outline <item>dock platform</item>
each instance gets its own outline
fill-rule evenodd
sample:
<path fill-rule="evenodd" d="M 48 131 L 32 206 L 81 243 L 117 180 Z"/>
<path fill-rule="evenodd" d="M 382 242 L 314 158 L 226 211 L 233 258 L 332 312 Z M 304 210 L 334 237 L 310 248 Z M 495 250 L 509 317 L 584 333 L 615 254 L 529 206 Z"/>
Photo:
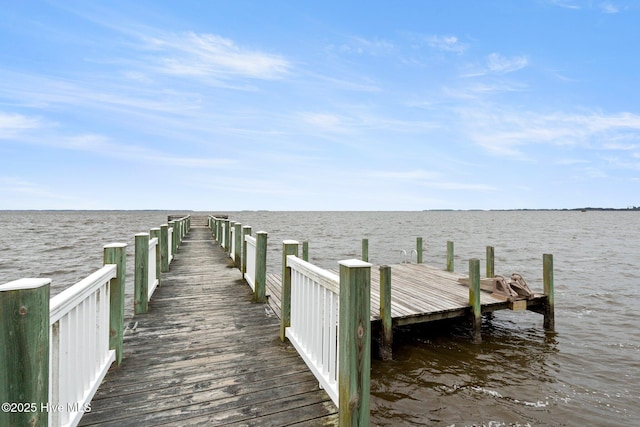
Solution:
<path fill-rule="evenodd" d="M 80 425 L 123 426 L 196 425 L 333 425 L 337 423 L 337 409 L 293 347 L 280 342 L 278 337 L 279 321 L 263 304 L 252 303 L 252 293 L 224 251 L 213 241 L 207 226 L 194 224 L 171 264 L 171 271 L 163 275 L 161 286 L 154 293 L 148 313 L 136 315 L 127 328 L 124 340 L 124 356 L 121 366 L 113 365 L 91 402 L 91 410 L 82 417 Z"/>
<path fill-rule="evenodd" d="M 472 315 L 469 303 L 469 286 L 462 283 L 469 276 L 456 272 L 450 272 L 425 264 L 402 263 L 391 266 L 391 314 L 393 326 L 401 326 Z M 281 275 L 271 273 L 267 275 L 266 285 L 268 302 L 274 312 L 280 317 Z M 371 272 L 371 290 L 370 294 L 371 322 L 380 321 L 380 276 L 376 273 L 380 266 L 373 266 Z M 482 290 L 480 296 L 481 310 L 483 314 L 499 310 L 513 309 L 512 303 L 504 298 L 492 295 L 489 291 Z M 541 310 L 547 297 L 542 294 L 537 294 L 526 302 L 526 309 Z M 332 273 L 339 274 L 336 269 Z"/>

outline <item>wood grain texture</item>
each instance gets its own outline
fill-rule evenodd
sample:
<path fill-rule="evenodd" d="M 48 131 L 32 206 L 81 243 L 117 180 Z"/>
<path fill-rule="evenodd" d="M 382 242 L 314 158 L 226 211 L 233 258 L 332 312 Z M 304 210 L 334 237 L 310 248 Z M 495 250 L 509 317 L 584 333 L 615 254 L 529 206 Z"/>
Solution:
<path fill-rule="evenodd" d="M 336 425 L 337 409 L 292 347 L 279 341 L 279 321 L 265 305 L 253 303 L 251 290 L 225 253 L 212 239 L 208 228 L 195 222 L 192 229 L 183 242 L 170 268 L 149 304 L 149 312 L 134 317 L 128 326 L 124 341 L 124 358 L 121 366 L 112 368 L 92 401 L 91 411 L 82 418 L 80 425 L 134 425 L 138 426 L 183 425 Z"/>

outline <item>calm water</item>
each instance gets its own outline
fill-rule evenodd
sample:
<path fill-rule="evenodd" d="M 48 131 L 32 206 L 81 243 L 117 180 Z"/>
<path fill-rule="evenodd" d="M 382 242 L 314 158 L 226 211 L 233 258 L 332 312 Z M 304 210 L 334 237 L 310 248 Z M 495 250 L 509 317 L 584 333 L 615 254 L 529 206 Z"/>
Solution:
<path fill-rule="evenodd" d="M 495 246 L 497 274 L 522 273 L 534 291 L 542 289 L 542 253 L 554 253 L 556 298 L 556 334 L 543 332 L 541 314 L 502 311 L 483 323 L 483 344 L 472 345 L 462 324 L 434 324 L 421 330 L 407 329 L 397 331 L 393 362 L 372 362 L 372 420 L 376 425 L 501 426 L 517 425 L 546 426 L 640 426 L 640 337 L 638 315 L 640 279 L 640 212 L 230 212 L 230 218 L 269 233 L 269 271 L 279 271 L 282 239 L 309 240 L 311 261 L 326 268 L 335 268 L 338 260 L 360 256 L 361 238 L 369 238 L 369 258 L 375 265 L 403 262 L 402 249 L 409 253 L 414 248 L 416 235 L 424 238 L 425 263 L 445 267 L 446 240 L 455 241 L 455 270 L 466 271 L 469 257 L 484 259 L 486 245 Z M 128 267 L 133 263 L 133 235 L 166 222 L 167 212 L 0 212 L 0 284 L 21 277 L 51 277 L 60 290 L 102 266 L 102 246 L 117 241 L 129 243 Z"/>

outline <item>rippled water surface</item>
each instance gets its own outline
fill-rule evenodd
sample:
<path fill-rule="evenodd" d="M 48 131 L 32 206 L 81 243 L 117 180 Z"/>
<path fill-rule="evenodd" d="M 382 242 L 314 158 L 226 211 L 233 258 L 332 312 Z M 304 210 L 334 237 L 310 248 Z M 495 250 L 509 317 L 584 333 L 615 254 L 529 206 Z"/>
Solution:
<path fill-rule="evenodd" d="M 369 259 L 376 265 L 402 262 L 415 246 L 416 236 L 424 238 L 425 263 L 445 267 L 446 241 L 455 241 L 455 270 L 466 271 L 469 257 L 484 259 L 486 245 L 495 246 L 497 274 L 522 273 L 533 290 L 542 291 L 542 253 L 554 253 L 556 333 L 544 333 L 540 314 L 501 311 L 483 322 L 483 343 L 473 345 L 468 338 L 466 324 L 438 323 L 424 327 L 396 331 L 393 362 L 372 362 L 372 422 L 377 425 L 499 426 L 503 425 L 562 426 L 640 426 L 640 338 L 638 314 L 640 279 L 640 212 L 519 211 L 515 212 L 428 212 L 228 212 L 231 219 L 269 233 L 268 270 L 280 271 L 281 243 L 283 239 L 309 240 L 310 261 L 326 268 L 336 268 L 338 260 L 361 256 L 361 238 L 369 238 Z M 0 284 L 21 277 L 52 277 L 55 289 L 62 289 L 102 266 L 102 246 L 115 241 L 129 242 L 128 265 L 132 265 L 134 234 L 167 222 L 167 212 L 0 212 Z"/>

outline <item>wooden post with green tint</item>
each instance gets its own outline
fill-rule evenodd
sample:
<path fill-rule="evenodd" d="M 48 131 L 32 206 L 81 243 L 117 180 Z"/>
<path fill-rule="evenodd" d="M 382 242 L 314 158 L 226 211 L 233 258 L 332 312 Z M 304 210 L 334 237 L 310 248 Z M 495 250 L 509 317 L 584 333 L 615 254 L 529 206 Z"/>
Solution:
<path fill-rule="evenodd" d="M 44 409 L 49 401 L 49 322 L 50 316 L 49 303 L 51 279 L 34 278 L 17 280 L 0 286 L 0 402 L 3 406 L 0 412 L 0 426 L 37 426 L 46 427 L 48 423 L 48 413 Z M 26 407 L 13 410 L 4 407 L 8 404 L 16 404 Z"/>
<path fill-rule="evenodd" d="M 370 285 L 371 263 L 353 259 L 339 262 L 340 268 L 339 351 L 338 390 L 339 398 L 339 426 L 369 426 L 370 398 L 371 337 L 370 306 Z"/>
<path fill-rule="evenodd" d="M 307 241 L 303 241 L 302 246 L 302 258 L 303 260 L 308 262 L 309 260 L 309 242 Z"/>
<path fill-rule="evenodd" d="M 229 253 L 231 244 L 230 243 L 230 239 L 231 231 L 230 233 L 231 225 L 231 221 L 225 218 L 224 223 L 224 248 L 225 252 Z"/>
<path fill-rule="evenodd" d="M 168 224 L 162 224 L 160 227 L 160 239 L 159 244 L 160 248 L 161 268 L 161 272 L 169 272 L 169 257 Z"/>
<path fill-rule="evenodd" d="M 104 264 L 116 264 L 117 268 L 116 277 L 110 280 L 110 317 L 109 348 L 116 350 L 116 361 L 119 366 L 122 360 L 123 348 L 124 322 L 125 285 L 126 273 L 126 249 L 127 245 L 124 243 L 114 243 L 104 246 Z"/>
<path fill-rule="evenodd" d="M 287 266 L 287 255 L 293 255 L 298 256 L 298 251 L 299 243 L 294 240 L 283 240 L 282 263 L 282 276 L 281 299 L 281 314 L 280 337 L 281 341 L 284 342 L 286 337 L 285 334 L 286 328 L 290 326 L 291 312 L 291 277 L 292 275 L 291 268 Z"/>
<path fill-rule="evenodd" d="M 486 276 L 484 277 L 491 278 L 495 277 L 495 251 L 493 246 L 487 246 L 486 249 Z"/>
<path fill-rule="evenodd" d="M 454 242 L 452 241 L 447 241 L 447 259 L 446 270 L 450 272 L 454 272 Z"/>
<path fill-rule="evenodd" d="M 242 261 L 242 224 L 237 221 L 234 225 L 234 262 L 237 268 L 240 269 L 242 268 L 241 259 Z"/>
<path fill-rule="evenodd" d="M 547 300 L 544 306 L 544 317 L 543 326 L 546 331 L 555 331 L 554 302 L 554 279 L 553 254 L 543 254 L 543 281 L 544 293 L 547 296 Z"/>
<path fill-rule="evenodd" d="M 367 238 L 363 238 L 365 239 L 362 239 L 362 261 L 367 262 L 369 261 L 369 243 Z"/>
<path fill-rule="evenodd" d="M 148 263 L 149 257 L 149 233 L 139 233 L 135 235 L 134 280 L 134 313 L 137 314 L 146 313 L 148 310 L 148 288 L 149 284 L 148 275 L 149 267 Z"/>
<path fill-rule="evenodd" d="M 380 351 L 379 349 L 380 357 L 384 360 L 391 360 L 392 356 L 393 330 L 392 326 L 391 303 L 391 267 L 387 265 L 384 265 L 379 267 L 380 275 L 380 316 L 381 322 Z"/>
<path fill-rule="evenodd" d="M 469 304 L 471 308 L 472 335 L 474 343 L 481 343 L 481 326 L 482 322 L 480 294 L 480 261 L 477 259 L 469 259 Z"/>
<path fill-rule="evenodd" d="M 247 236 L 251 236 L 252 232 L 252 226 L 242 226 L 242 256 L 241 267 L 242 277 L 244 277 L 246 273 L 247 267 L 247 243 L 245 237 Z"/>
<path fill-rule="evenodd" d="M 421 237 L 417 237 L 416 240 L 416 260 L 417 264 L 422 264 L 423 262 L 423 238 Z"/>
<path fill-rule="evenodd" d="M 157 243 L 155 247 L 156 270 L 156 279 L 159 287 L 161 283 L 161 260 L 160 237 L 160 228 L 152 228 L 150 231 L 150 239 L 157 238 Z"/>
<path fill-rule="evenodd" d="M 267 239 L 268 235 L 267 232 L 260 231 L 256 233 L 256 253 L 255 276 L 254 297 L 254 301 L 258 303 L 262 303 L 266 302 L 266 270 L 267 248 Z"/>

